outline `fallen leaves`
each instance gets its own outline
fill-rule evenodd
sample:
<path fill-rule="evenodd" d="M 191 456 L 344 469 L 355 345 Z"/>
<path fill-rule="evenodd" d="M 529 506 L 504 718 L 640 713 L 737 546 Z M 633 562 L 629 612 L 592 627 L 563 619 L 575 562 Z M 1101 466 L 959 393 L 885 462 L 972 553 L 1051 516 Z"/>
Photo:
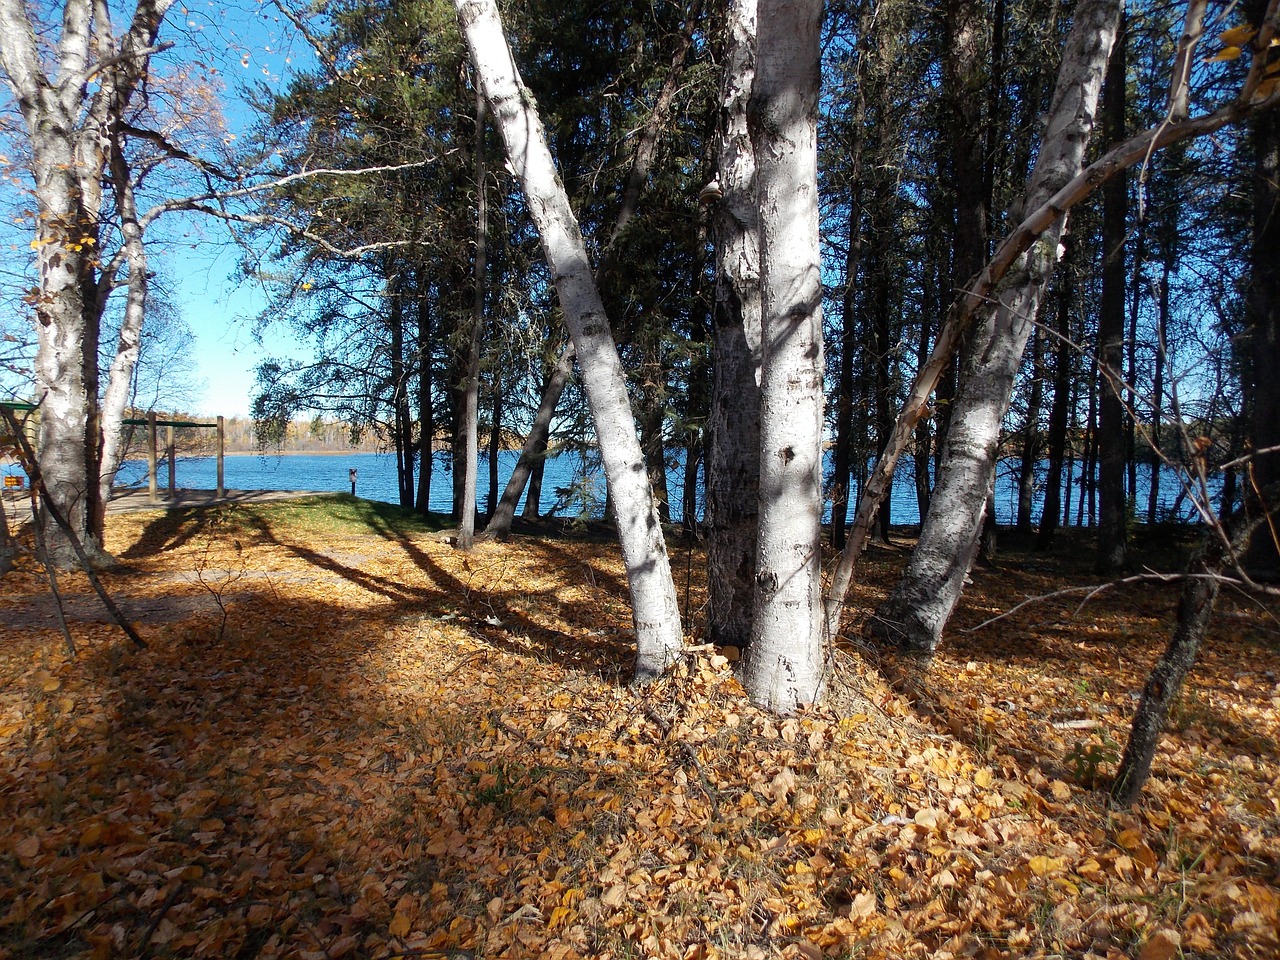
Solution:
<path fill-rule="evenodd" d="M 210 593 L 187 573 L 205 558 L 204 582 L 235 584 L 221 640 L 219 607 L 142 625 L 153 649 L 138 656 L 89 622 L 73 625 L 88 654 L 74 663 L 58 658 L 52 632 L 33 629 L 0 648 L 0 815 L 11 825 L 0 851 L 0 956 L 363 957 L 1024 957 L 1271 957 L 1276 955 L 1278 830 L 1276 684 L 1221 637 L 1209 654 L 1199 701 L 1189 699 L 1142 810 L 1109 813 L 1066 760 L 1079 735 L 1122 737 L 1130 690 L 1162 637 L 1150 603 L 1108 608 L 1087 641 L 1052 622 L 957 641 L 924 680 L 963 737 L 923 723 L 858 660 L 842 658 L 834 706 L 780 721 L 748 705 L 727 658 L 707 648 L 691 652 L 669 676 L 636 693 L 615 682 L 629 654 L 621 565 L 609 546 L 520 539 L 461 557 L 430 535 L 307 536 L 261 512 L 233 531 L 242 550 L 144 518 L 113 518 L 114 550 L 159 541 L 168 551 L 134 551 L 132 575 L 111 585 L 132 596 Z M 1009 605 L 994 584 L 981 603 Z"/>

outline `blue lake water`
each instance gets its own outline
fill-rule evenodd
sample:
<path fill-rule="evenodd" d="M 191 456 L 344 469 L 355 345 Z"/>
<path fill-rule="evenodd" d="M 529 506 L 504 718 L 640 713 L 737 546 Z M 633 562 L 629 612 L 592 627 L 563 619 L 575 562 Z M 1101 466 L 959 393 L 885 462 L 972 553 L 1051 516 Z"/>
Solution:
<path fill-rule="evenodd" d="M 398 503 L 395 462 L 392 454 L 354 453 L 333 455 L 229 456 L 225 459 L 225 481 L 227 488 L 350 492 L 348 469 L 358 470 L 357 495 L 372 500 Z M 542 513 L 576 517 L 586 509 L 598 514 L 605 487 L 599 469 L 575 455 L 564 455 L 547 461 L 540 505 Z M 919 523 L 911 459 L 903 458 L 896 473 L 891 501 L 892 521 L 896 526 Z M 998 474 L 995 499 L 997 520 L 1003 524 L 1013 523 L 1017 509 L 1016 462 L 1005 461 Z M 195 489 L 213 489 L 216 485 L 216 460 L 207 458 L 181 458 L 177 465 L 177 486 Z M 448 455 L 437 452 L 434 463 L 430 510 L 446 513 L 451 509 L 452 477 Z M 1178 504 L 1179 480 L 1174 471 L 1162 470 L 1159 514 L 1168 519 L 1176 506 L 1179 519 L 1193 519 L 1195 515 L 1185 499 Z M 1140 464 L 1138 471 L 1137 501 L 1139 517 L 1145 517 L 1151 467 Z M 146 462 L 131 461 L 121 470 L 120 483 L 146 485 Z M 679 501 L 683 468 L 679 464 L 671 471 L 669 481 L 673 519 L 682 519 Z M 499 453 L 499 493 L 509 477 L 519 455 L 514 450 Z M 483 510 L 488 493 L 487 459 L 482 456 L 477 499 Z M 1073 465 L 1072 522 L 1082 489 L 1080 464 Z M 167 467 L 161 466 L 158 479 L 162 489 L 167 481 Z M 1038 495 L 1033 517 L 1038 523 L 1041 503 Z M 1045 467 L 1042 463 L 1039 473 L 1042 482 Z"/>

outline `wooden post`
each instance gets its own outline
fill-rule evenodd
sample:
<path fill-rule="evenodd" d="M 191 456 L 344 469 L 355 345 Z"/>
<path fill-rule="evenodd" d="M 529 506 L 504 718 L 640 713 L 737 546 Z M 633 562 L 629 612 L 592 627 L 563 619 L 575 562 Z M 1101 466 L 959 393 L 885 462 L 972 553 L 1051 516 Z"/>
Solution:
<path fill-rule="evenodd" d="M 175 499 L 176 491 L 175 427 L 168 425 L 166 429 L 166 441 L 168 464 L 168 495 L 170 500 Z"/>
<path fill-rule="evenodd" d="M 224 466 L 225 431 L 225 416 L 217 416 L 217 423 L 216 495 L 219 500 L 225 497 Z"/>
<path fill-rule="evenodd" d="M 157 428 L 155 411 L 150 411 L 147 416 L 149 441 L 148 453 L 149 502 L 156 503 L 158 499 L 157 492 Z"/>

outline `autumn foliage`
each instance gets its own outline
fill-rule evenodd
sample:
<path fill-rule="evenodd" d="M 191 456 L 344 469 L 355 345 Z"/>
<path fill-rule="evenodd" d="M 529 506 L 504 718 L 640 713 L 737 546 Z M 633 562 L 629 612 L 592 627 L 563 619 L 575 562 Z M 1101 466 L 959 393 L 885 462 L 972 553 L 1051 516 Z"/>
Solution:
<path fill-rule="evenodd" d="M 436 532 L 393 510 L 342 497 L 209 511 L 112 515 L 108 546 L 128 567 L 105 578 L 151 646 L 135 653 L 100 612 L 81 577 L 62 578 L 78 659 L 64 655 L 42 572 L 29 559 L 2 582 L 0 672 L 0 943 L 0 957 L 673 957 L 929 957 L 1268 958 L 1280 955 L 1280 697 L 1275 619 L 1243 600 L 1230 600 L 1165 741 L 1142 809 L 1109 811 L 1104 792 L 1144 673 L 1166 638 L 1176 587 L 1144 587 L 1104 595 L 1076 614 L 1077 598 L 1040 603 L 974 633 L 963 632 L 1027 596 L 1084 580 L 1067 559 L 1016 561 L 977 580 L 913 706 L 879 680 L 872 651 L 844 652 L 829 707 L 781 721 L 749 706 L 725 655 L 695 646 L 670 676 L 637 693 L 624 686 L 633 641 L 617 547 L 591 538 L 522 537 L 459 554 Z M 903 555 L 879 547 L 851 608 L 866 610 L 890 585 Z M 700 552 L 676 543 L 671 553 L 693 621 L 703 600 Z"/>

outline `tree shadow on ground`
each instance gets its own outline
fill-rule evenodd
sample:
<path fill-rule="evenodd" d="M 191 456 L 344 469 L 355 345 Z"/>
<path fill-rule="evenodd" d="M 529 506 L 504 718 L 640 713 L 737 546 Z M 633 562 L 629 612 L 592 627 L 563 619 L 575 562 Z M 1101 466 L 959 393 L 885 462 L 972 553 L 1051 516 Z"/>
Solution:
<path fill-rule="evenodd" d="M 49 735 L 30 756 L 9 756 L 5 806 L 13 829 L 40 841 L 30 863 L 0 862 L 0 885 L 28 893 L 15 904 L 1 941 L 14 957 L 41 957 L 107 950 L 111 955 L 253 957 L 272 943 L 275 954 L 336 956 L 382 949 L 399 956 L 473 947 L 493 896 L 520 905 L 520 887 L 510 872 L 525 840 L 567 851 L 569 838 L 546 811 L 547 799 L 588 776 L 582 771 L 545 771 L 495 790 L 484 778 L 496 761 L 478 755 L 481 719 L 502 706 L 502 691 L 479 687 L 387 694 L 401 656 L 383 636 L 397 621 L 389 611 L 374 618 L 313 599 L 284 598 L 267 592 L 240 606 L 231 631 L 220 638 L 212 628 L 184 630 L 183 640 L 153 629 L 151 650 L 135 655 L 116 645 L 101 645 L 76 664 L 83 701 L 74 712 L 50 720 Z"/>

